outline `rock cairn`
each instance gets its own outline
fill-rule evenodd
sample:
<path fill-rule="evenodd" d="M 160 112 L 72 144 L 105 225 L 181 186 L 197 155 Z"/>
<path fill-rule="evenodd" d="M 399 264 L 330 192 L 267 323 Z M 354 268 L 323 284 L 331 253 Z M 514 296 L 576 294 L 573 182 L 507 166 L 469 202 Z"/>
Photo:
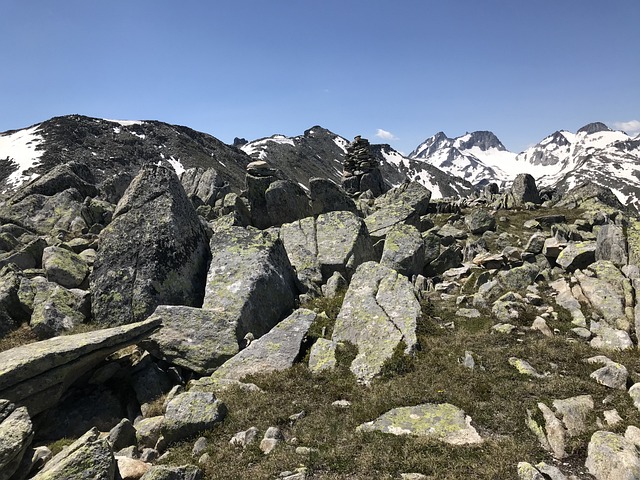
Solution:
<path fill-rule="evenodd" d="M 343 188 L 351 195 L 356 195 L 370 189 L 374 196 L 378 196 L 384 192 L 384 183 L 376 160 L 371 154 L 369 141 L 358 135 L 354 139 L 346 148 L 347 152 L 345 157 L 342 184 Z"/>

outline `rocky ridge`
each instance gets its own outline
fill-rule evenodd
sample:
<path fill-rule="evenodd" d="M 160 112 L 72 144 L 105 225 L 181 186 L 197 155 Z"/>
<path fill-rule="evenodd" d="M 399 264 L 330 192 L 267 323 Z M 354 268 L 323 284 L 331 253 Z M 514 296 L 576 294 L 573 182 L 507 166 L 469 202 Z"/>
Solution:
<path fill-rule="evenodd" d="M 265 159 L 245 163 L 243 190 L 226 190 L 208 170 L 187 170 L 180 179 L 171 164 L 144 161 L 117 197 L 106 175 L 79 160 L 64 161 L 19 188 L 0 205 L 0 433 L 0 478 L 140 478 L 144 479 L 243 478 L 460 478 L 470 473 L 477 478 L 640 478 L 640 361 L 638 357 L 640 222 L 609 189 L 586 183 L 554 197 L 539 191 L 533 176 L 519 175 L 507 190 L 493 185 L 466 199 L 433 200 L 431 190 L 413 181 L 381 191 L 346 190 L 325 178 L 311 179 L 308 193 Z M 488 149 L 497 147 L 489 134 L 475 138 Z M 54 442 L 66 437 L 75 440 L 59 452 Z"/>

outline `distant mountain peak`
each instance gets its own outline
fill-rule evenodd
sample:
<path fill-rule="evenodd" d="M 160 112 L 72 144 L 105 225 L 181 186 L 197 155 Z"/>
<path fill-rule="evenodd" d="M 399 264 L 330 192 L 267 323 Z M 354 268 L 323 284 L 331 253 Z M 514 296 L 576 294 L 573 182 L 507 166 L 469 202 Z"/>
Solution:
<path fill-rule="evenodd" d="M 500 151 L 505 151 L 506 149 L 504 146 L 494 133 L 490 131 L 475 131 L 464 135 L 455 139 L 456 141 L 455 146 L 460 149 L 465 150 L 477 147 L 484 151 L 491 149 L 496 149 Z"/>
<path fill-rule="evenodd" d="M 612 131 L 607 125 L 601 122 L 594 122 L 586 125 L 580 128 L 577 133 L 583 132 L 587 134 L 591 134 L 603 131 Z"/>

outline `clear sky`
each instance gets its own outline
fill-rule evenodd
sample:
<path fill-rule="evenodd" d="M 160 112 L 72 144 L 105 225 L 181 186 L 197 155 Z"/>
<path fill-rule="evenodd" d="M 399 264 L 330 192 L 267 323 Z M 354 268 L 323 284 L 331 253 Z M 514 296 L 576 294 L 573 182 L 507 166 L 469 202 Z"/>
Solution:
<path fill-rule="evenodd" d="M 640 0 L 181 0 L 59 0 L 2 0 L 0 7 L 0 131 L 25 127 L 54 116 L 75 113 L 113 119 L 154 119 L 191 127 L 231 143 L 236 136 L 251 140 L 275 134 L 296 135 L 317 124 L 348 138 L 360 133 L 375 143 L 385 142 L 406 153 L 439 130 L 452 137 L 476 130 L 492 130 L 510 150 L 520 151 L 558 129 L 574 130 L 594 120 L 635 133 L 640 132 Z"/>

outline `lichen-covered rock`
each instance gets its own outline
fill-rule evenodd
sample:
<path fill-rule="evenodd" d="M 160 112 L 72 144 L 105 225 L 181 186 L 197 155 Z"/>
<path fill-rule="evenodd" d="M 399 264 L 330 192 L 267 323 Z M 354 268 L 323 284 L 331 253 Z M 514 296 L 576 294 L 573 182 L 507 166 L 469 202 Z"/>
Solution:
<path fill-rule="evenodd" d="M 554 400 L 552 405 L 561 419 L 566 429 L 569 436 L 573 437 L 578 435 L 587 431 L 589 426 L 587 422 L 589 416 L 594 409 L 594 403 L 591 395 L 581 395 L 579 396 Z"/>
<path fill-rule="evenodd" d="M 50 460 L 45 466 L 33 479 L 38 480 L 83 480 L 87 479 L 98 480 L 115 480 L 116 462 L 110 446 L 106 438 L 100 438 L 100 433 L 97 429 L 93 428 Z"/>
<path fill-rule="evenodd" d="M 569 242 L 565 248 L 557 255 L 556 263 L 569 272 L 578 269 L 583 269 L 595 262 L 596 242 Z"/>
<path fill-rule="evenodd" d="M 611 432 L 603 431 L 597 431 L 592 436 L 588 446 L 588 453 L 585 465 L 590 473 L 598 480 L 636 480 L 640 479 L 640 459 L 636 446 L 622 436 Z"/>
<path fill-rule="evenodd" d="M 542 253 L 545 243 L 547 236 L 540 232 L 535 232 L 529 239 L 525 247 L 525 251 L 530 253 L 537 254 Z"/>
<path fill-rule="evenodd" d="M 227 413 L 226 405 L 216 398 L 211 392 L 186 392 L 178 395 L 170 401 L 167 407 L 162 427 L 162 434 L 170 444 L 211 428 L 223 421 Z"/>
<path fill-rule="evenodd" d="M 289 180 L 277 180 L 269 185 L 265 193 L 266 207 L 272 225 L 277 226 L 310 216 L 311 212 L 310 200 L 303 188 L 297 184 Z"/>
<path fill-rule="evenodd" d="M 33 302 L 33 312 L 29 323 L 31 328 L 40 339 L 49 338 L 72 330 L 86 320 L 86 314 L 82 307 L 85 301 L 84 295 L 78 290 L 69 290 L 52 282 L 37 282 Z"/>
<path fill-rule="evenodd" d="M 626 384 L 628 376 L 628 372 L 625 366 L 616 362 L 610 361 L 602 367 L 593 372 L 590 376 L 600 384 L 615 389 L 626 390 Z"/>
<path fill-rule="evenodd" d="M 302 343 L 311 325 L 316 317 L 316 313 L 306 309 L 298 309 L 278 324 L 269 332 L 260 338 L 254 341 L 247 347 L 226 362 L 210 376 L 215 380 L 240 380 L 249 374 L 264 373 L 283 370 L 292 366 L 297 358 L 299 357 Z"/>
<path fill-rule="evenodd" d="M 11 349 L 0 353 L 0 398 L 6 398 L 16 403 L 27 406 L 31 415 L 35 415 L 57 404 L 70 385 L 101 362 L 112 353 L 129 345 L 137 343 L 159 326 L 159 320 L 150 320 L 135 324 L 73 335 L 57 337 Z"/>
<path fill-rule="evenodd" d="M 579 326 L 584 327 L 586 326 L 586 320 L 584 315 L 581 310 L 580 302 L 573 296 L 571 287 L 567 281 L 563 278 L 559 278 L 558 280 L 549 283 L 549 286 L 553 288 L 557 293 L 555 300 L 558 305 L 568 310 L 573 318 L 572 323 Z"/>
<path fill-rule="evenodd" d="M 625 306 L 626 306 L 624 286 L 625 282 L 625 277 L 610 261 L 600 261 L 591 265 L 589 269 L 595 272 L 596 276 L 589 276 L 579 272 L 575 272 L 575 277 L 578 281 L 584 295 L 593 308 L 603 317 L 605 323 L 609 326 L 616 328 L 621 328 L 627 330 L 630 326 L 630 319 L 626 318 Z"/>
<path fill-rule="evenodd" d="M 453 405 L 446 403 L 442 404 L 425 404 L 409 407 L 400 407 L 391 410 L 371 422 L 365 423 L 357 427 L 357 431 L 363 432 L 378 431 L 395 435 L 409 435 L 422 436 L 435 439 L 449 444 L 458 445 L 474 444 L 481 443 L 483 440 L 471 424 L 471 418 L 458 408 Z"/>
<path fill-rule="evenodd" d="M 528 462 L 519 462 L 517 466 L 517 471 L 519 480 L 545 480 L 544 475 Z"/>
<path fill-rule="evenodd" d="M 358 210 L 355 203 L 342 188 L 329 179 L 323 178 L 311 178 L 309 181 L 309 187 L 312 209 L 312 214 L 315 216 L 332 211 L 348 211 L 356 214 Z"/>
<path fill-rule="evenodd" d="M 336 271 L 349 279 L 359 264 L 374 259 L 372 242 L 363 220 L 352 213 L 347 211 L 334 211 L 319 215 L 317 218 L 309 217 L 296 222 L 281 225 L 280 235 L 292 266 L 296 269 L 297 275 L 302 284 L 312 291 L 316 289 Z"/>
<path fill-rule="evenodd" d="M 379 374 L 385 361 L 393 356 L 394 352 L 400 343 L 404 343 L 406 354 L 412 353 L 417 344 L 416 327 L 421 310 L 410 283 L 407 278 L 388 268 L 373 262 L 367 262 L 358 267 L 353 277 L 336 320 L 332 338 L 335 342 L 346 341 L 358 346 L 358 353 L 351 365 L 351 369 L 360 381 L 367 383 Z"/>
<path fill-rule="evenodd" d="M 159 304 L 197 306 L 201 305 L 207 265 L 210 255 L 206 233 L 173 168 L 168 166 L 150 164 L 143 167 L 134 179 L 119 202 L 111 223 L 100 233 L 100 246 L 91 277 L 93 300 L 92 304 L 95 321 L 103 325 L 114 325 L 130 323 L 146 318 Z"/>
<path fill-rule="evenodd" d="M 42 264 L 48 280 L 56 283 L 66 288 L 76 288 L 81 286 L 85 280 L 89 272 L 88 264 L 77 254 L 64 248 L 53 246 L 44 248 L 42 259 Z"/>
<path fill-rule="evenodd" d="M 151 318 L 159 318 L 163 326 L 140 345 L 158 358 L 178 366 L 184 367 L 203 375 L 211 374 L 215 368 L 237 353 L 239 349 L 235 325 L 228 322 L 225 317 L 215 314 L 212 310 L 181 306 L 168 306 L 162 305 L 157 307 Z"/>
<path fill-rule="evenodd" d="M 379 239 L 383 238 L 388 232 L 390 228 L 397 224 L 404 223 L 418 225 L 420 221 L 420 217 L 427 213 L 429 202 L 431 198 L 431 193 L 427 188 L 416 182 L 409 182 L 401 185 L 390 190 L 376 199 L 374 206 L 376 210 L 364 220 L 372 237 Z"/>
<path fill-rule="evenodd" d="M 462 251 L 459 245 L 455 244 L 440 250 L 440 253 L 437 258 L 430 262 L 426 267 L 424 273 L 427 276 L 434 276 L 439 275 L 452 268 L 459 267 L 462 263 L 463 256 Z"/>
<path fill-rule="evenodd" d="M 533 284 L 539 273 L 539 267 L 535 264 L 526 263 L 521 266 L 509 269 L 498 273 L 497 278 L 499 282 L 505 290 L 512 291 L 520 291 L 525 290 L 528 286 Z"/>
<path fill-rule="evenodd" d="M 518 174 L 512 184 L 509 194 L 509 200 L 513 202 L 508 204 L 509 207 L 519 207 L 524 205 L 525 203 L 529 202 L 540 205 L 541 201 L 534 177 L 532 175 L 524 173 L 526 174 Z"/>
<path fill-rule="evenodd" d="M 203 307 L 216 315 L 220 323 L 227 322 L 235 331 L 236 339 L 240 342 L 250 332 L 256 339 L 267 332 L 293 309 L 296 294 L 295 275 L 281 240 L 268 232 L 240 227 L 228 227 L 216 231 L 211 240 L 212 259 L 207 278 L 205 296 Z"/>
<path fill-rule="evenodd" d="M 153 465 L 139 480 L 202 480 L 204 477 L 203 472 L 198 467 L 191 465 L 187 465 L 176 467 L 161 465 Z"/>
<path fill-rule="evenodd" d="M 31 268 L 37 268 L 41 266 L 43 252 L 47 245 L 46 240 L 42 238 L 36 238 L 25 245 L 4 254 L 0 254 L 0 268 L 10 264 L 16 265 L 19 269 L 23 270 Z"/>
<path fill-rule="evenodd" d="M 384 247 L 380 264 L 387 266 L 410 278 L 414 275 L 420 274 L 423 270 L 425 258 L 424 249 L 424 243 L 421 235 L 417 228 L 411 225 L 403 224 L 399 224 L 390 229 L 385 238 Z"/>
<path fill-rule="evenodd" d="M 481 234 L 487 231 L 494 230 L 496 226 L 495 217 L 485 210 L 483 209 L 476 209 L 465 216 L 465 223 L 467 227 L 472 234 Z"/>
<path fill-rule="evenodd" d="M 197 197 L 202 204 L 213 206 L 218 199 L 221 199 L 231 191 L 229 185 L 215 169 L 198 167 L 188 169 L 181 174 L 180 180 L 186 193 L 190 197 Z"/>
<path fill-rule="evenodd" d="M 313 373 L 318 373 L 322 371 L 334 368 L 337 363 L 335 354 L 337 346 L 335 342 L 327 339 L 319 338 L 311 348 L 309 358 L 309 370 Z"/>
<path fill-rule="evenodd" d="M 164 416 L 160 415 L 141 419 L 135 424 L 136 432 L 136 437 L 138 444 L 141 448 L 153 448 L 158 441 L 162 433 L 162 428 L 164 421 Z"/>
<path fill-rule="evenodd" d="M 18 468 L 22 459 L 34 436 L 33 426 L 29 415 L 25 407 L 18 407 L 6 400 L 0 400 L 0 480 L 8 480 Z"/>
<path fill-rule="evenodd" d="M 595 255 L 595 260 L 608 260 L 618 267 L 622 267 L 628 263 L 627 242 L 624 232 L 621 226 L 612 224 L 608 224 L 601 227 L 597 235 Z"/>

